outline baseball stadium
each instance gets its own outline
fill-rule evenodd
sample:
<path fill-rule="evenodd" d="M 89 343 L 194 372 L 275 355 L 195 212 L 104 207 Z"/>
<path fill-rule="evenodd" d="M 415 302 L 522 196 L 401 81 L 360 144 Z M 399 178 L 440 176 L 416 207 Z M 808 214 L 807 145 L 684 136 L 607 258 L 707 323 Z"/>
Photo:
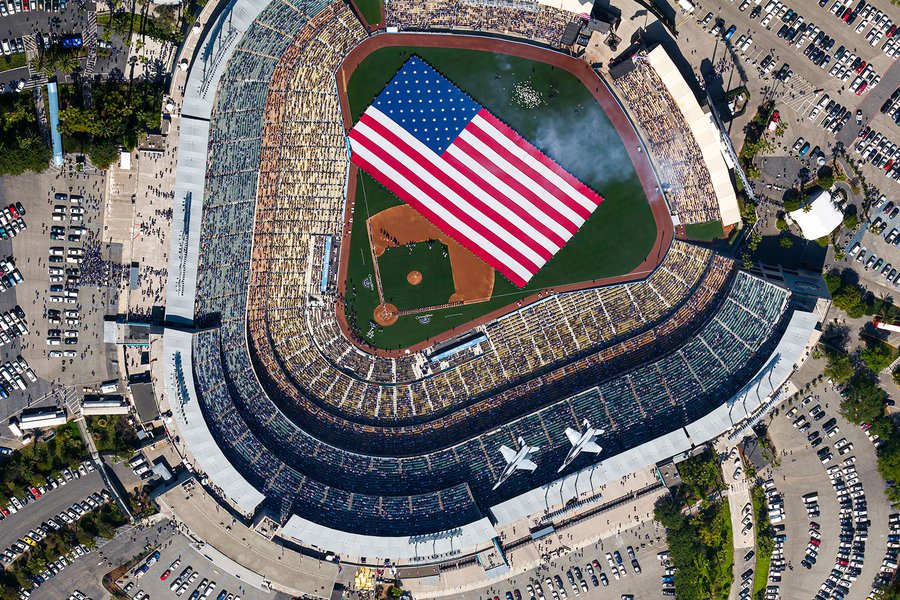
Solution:
<path fill-rule="evenodd" d="M 776 403 L 777 391 L 804 357 L 820 318 L 786 281 L 755 272 L 681 234 L 685 224 L 738 222 L 735 193 L 714 126 L 662 47 L 638 48 L 612 73 L 581 57 L 576 41 L 591 25 L 587 14 L 525 0 L 387 0 L 383 5 L 305 0 L 233 0 L 208 23 L 193 54 L 180 57 L 187 81 L 179 116 L 180 133 L 164 344 L 166 391 L 180 439 L 220 502 L 240 518 L 271 517 L 285 543 L 339 555 L 343 561 L 424 565 L 468 559 L 485 549 L 528 542 L 529 531 L 557 523 L 614 498 L 599 491 L 604 484 L 725 435 L 738 435 Z M 467 157 L 472 180 L 454 179 L 465 170 L 448 158 L 457 146 L 426 160 L 444 160 L 444 196 L 401 186 L 421 165 L 377 140 L 423 138 L 416 128 L 386 133 L 367 121 L 390 114 L 401 125 L 445 91 L 481 120 L 493 119 L 522 165 L 519 172 L 503 171 L 500 160 Z M 515 273 L 501 258 L 532 242 L 502 229 L 514 221 L 542 233 L 551 214 L 522 206 L 574 202 L 575 194 L 591 204 L 565 232 L 549 250 Z M 516 179 L 543 169 L 557 187 L 542 197 L 541 182 L 516 187 Z M 574 452 L 570 431 L 584 432 L 586 422 L 597 433 L 587 452 Z M 435 215 L 460 208 L 453 198 L 467 201 L 456 225 Z M 498 541 L 500 529 L 520 523 L 519 538 Z M 528 459 L 514 464 L 507 453 L 528 445 Z M 390 97 L 395 83 L 413 87 Z M 407 104 L 388 108 L 391 97 Z"/>

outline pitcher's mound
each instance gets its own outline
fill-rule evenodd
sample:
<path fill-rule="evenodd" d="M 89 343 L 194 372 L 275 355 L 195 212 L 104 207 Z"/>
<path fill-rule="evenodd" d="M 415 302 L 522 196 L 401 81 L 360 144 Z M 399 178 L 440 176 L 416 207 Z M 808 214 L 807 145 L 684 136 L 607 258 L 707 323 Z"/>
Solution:
<path fill-rule="evenodd" d="M 415 271 L 410 271 L 407 275 L 406 279 L 409 284 L 414 286 L 419 284 L 422 280 L 422 276 L 421 272 L 413 270 Z"/>
<path fill-rule="evenodd" d="M 373 317 L 376 323 L 382 326 L 388 326 L 394 324 L 398 319 L 398 310 L 396 306 L 392 304 L 380 304 L 375 308 Z"/>

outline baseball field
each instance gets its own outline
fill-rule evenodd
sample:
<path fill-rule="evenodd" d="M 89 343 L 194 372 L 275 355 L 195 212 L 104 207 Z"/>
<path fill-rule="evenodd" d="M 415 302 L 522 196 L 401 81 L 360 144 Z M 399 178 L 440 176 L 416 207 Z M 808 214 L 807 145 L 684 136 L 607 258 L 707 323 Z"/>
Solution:
<path fill-rule="evenodd" d="M 419 308 L 435 307 L 435 301 L 453 294 L 452 272 L 447 254 L 420 242 L 414 245 L 400 244 L 384 250 L 376 260 L 370 232 L 364 224 L 381 212 L 403 203 L 363 171 L 357 173 L 352 226 L 346 276 L 346 313 L 349 325 L 370 345 L 384 349 L 404 348 L 458 327 L 462 329 L 470 321 L 540 291 L 581 282 L 599 280 L 628 274 L 646 260 L 658 234 L 649 203 L 622 141 L 598 102 L 577 78 L 566 70 L 528 59 L 485 51 L 445 48 L 400 46 L 379 48 L 363 59 L 346 84 L 346 95 L 354 123 L 412 53 L 419 56 L 567 170 L 603 196 L 604 201 L 573 238 L 521 290 L 499 274 L 495 278 L 489 300 L 415 312 Z M 372 318 L 375 308 L 390 296 L 397 311 L 411 311 L 387 326 L 379 326 Z M 413 286 L 406 278 L 411 271 L 421 272 L 421 280 Z M 375 259 L 381 277 L 375 277 Z"/>

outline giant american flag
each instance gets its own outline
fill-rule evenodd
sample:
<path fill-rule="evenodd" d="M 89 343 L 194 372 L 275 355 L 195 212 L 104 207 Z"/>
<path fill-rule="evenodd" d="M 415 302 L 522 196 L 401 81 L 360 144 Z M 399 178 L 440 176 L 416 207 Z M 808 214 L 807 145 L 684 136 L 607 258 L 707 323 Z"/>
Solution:
<path fill-rule="evenodd" d="M 538 270 L 565 245 L 602 201 L 601 197 L 542 153 L 418 57 L 412 56 L 367 109 L 349 134 L 353 162 L 446 234 L 522 288 Z"/>

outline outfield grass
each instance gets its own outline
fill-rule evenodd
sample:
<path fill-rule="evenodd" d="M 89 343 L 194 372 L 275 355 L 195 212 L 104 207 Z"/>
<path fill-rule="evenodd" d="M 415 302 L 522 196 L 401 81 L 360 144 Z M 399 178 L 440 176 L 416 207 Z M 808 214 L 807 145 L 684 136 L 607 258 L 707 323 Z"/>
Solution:
<path fill-rule="evenodd" d="M 713 241 L 724 237 L 724 231 L 720 221 L 715 220 L 707 222 L 685 225 L 685 234 L 688 238 L 699 241 Z"/>
<path fill-rule="evenodd" d="M 413 245 L 387 248 L 378 259 L 379 269 L 385 302 L 393 304 L 401 311 L 446 304 L 455 290 L 449 256 L 444 243 L 436 242 L 431 244 L 420 242 Z M 423 274 L 423 279 L 418 285 L 411 285 L 407 280 L 407 274 L 414 270 Z"/>
<path fill-rule="evenodd" d="M 381 21 L 383 0 L 354 0 L 355 4 L 362 16 L 369 25 L 375 25 Z"/>
<path fill-rule="evenodd" d="M 622 143 L 601 107 L 576 78 L 564 70 L 525 59 L 480 51 L 436 48 L 388 47 L 373 52 L 361 63 L 348 83 L 347 93 L 352 117 L 355 122 L 411 54 L 417 54 L 575 176 L 601 194 L 605 200 L 570 242 L 540 270 L 524 289 L 517 288 L 502 275 L 496 277 L 493 298 L 487 302 L 434 312 L 429 323 L 422 323 L 414 316 L 402 317 L 395 325 L 375 331 L 368 341 L 376 347 L 392 349 L 405 347 L 443 332 L 539 290 L 571 283 L 606 278 L 630 272 L 646 258 L 656 237 L 656 227 L 647 199 Z M 373 272 L 365 227 L 354 227 L 351 238 L 347 291 L 348 314 L 365 334 L 377 300 L 374 290 L 365 289 L 361 283 Z M 368 175 L 359 172 L 353 223 L 363 223 L 371 215 L 402 202 Z M 526 105 L 526 99 L 538 99 L 537 105 Z"/>

